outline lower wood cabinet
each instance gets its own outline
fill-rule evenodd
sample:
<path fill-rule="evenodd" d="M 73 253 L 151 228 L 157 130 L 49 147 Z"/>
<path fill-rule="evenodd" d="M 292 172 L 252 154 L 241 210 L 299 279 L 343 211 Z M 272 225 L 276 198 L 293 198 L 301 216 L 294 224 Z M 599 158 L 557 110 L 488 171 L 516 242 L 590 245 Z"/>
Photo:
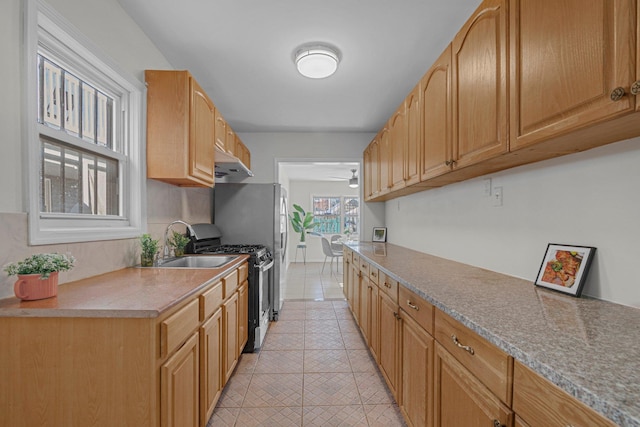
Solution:
<path fill-rule="evenodd" d="M 223 305 L 223 320 L 224 342 L 223 374 L 224 384 L 227 383 L 233 372 L 237 363 L 238 355 L 238 332 L 237 328 L 238 316 L 238 295 L 236 291 Z"/>
<path fill-rule="evenodd" d="M 517 415 L 516 426 L 527 427 L 542 427 L 555 425 L 564 426 L 587 426 L 610 427 L 616 426 L 616 424 L 606 419 L 553 384 L 532 371 L 521 363 L 516 362 L 514 368 L 514 387 L 513 408 Z"/>
<path fill-rule="evenodd" d="M 198 332 L 194 332 L 181 348 L 162 365 L 161 370 L 161 427 L 199 427 L 199 345 Z"/>
<path fill-rule="evenodd" d="M 378 360 L 380 369 L 392 393 L 397 401 L 399 396 L 400 366 L 400 318 L 398 305 L 388 296 L 384 293 L 379 293 L 380 342 L 381 342 Z"/>
<path fill-rule="evenodd" d="M 433 426 L 433 365 L 434 339 L 414 320 L 401 309 L 402 322 L 401 347 L 402 361 L 401 366 L 402 376 L 402 397 L 400 407 L 405 419 L 409 425 L 414 427 L 425 426 L 429 427 Z"/>
<path fill-rule="evenodd" d="M 237 328 L 238 332 L 238 347 L 237 352 L 238 356 L 241 354 L 248 340 L 248 282 L 246 280 L 238 289 L 238 324 Z"/>
<path fill-rule="evenodd" d="M 513 412 L 472 374 L 454 357 L 440 345 L 436 343 L 435 360 L 434 413 L 434 426 L 438 427 L 477 426 L 500 426 L 509 427 L 513 426 L 514 418 Z"/>
<path fill-rule="evenodd" d="M 200 387 L 200 425 L 204 427 L 211 416 L 223 389 L 222 374 L 223 344 L 223 331 L 222 308 L 218 308 L 216 312 L 200 327 L 200 376 L 201 380 Z"/>

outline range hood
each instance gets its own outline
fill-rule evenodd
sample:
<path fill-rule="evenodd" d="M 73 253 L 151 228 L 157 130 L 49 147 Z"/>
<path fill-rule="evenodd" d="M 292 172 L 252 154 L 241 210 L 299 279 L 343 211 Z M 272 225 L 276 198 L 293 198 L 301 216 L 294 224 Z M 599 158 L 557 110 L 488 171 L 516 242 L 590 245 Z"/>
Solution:
<path fill-rule="evenodd" d="M 232 177 L 239 177 L 241 178 L 254 176 L 252 172 L 238 158 L 220 150 L 216 149 L 215 156 L 215 178 Z"/>

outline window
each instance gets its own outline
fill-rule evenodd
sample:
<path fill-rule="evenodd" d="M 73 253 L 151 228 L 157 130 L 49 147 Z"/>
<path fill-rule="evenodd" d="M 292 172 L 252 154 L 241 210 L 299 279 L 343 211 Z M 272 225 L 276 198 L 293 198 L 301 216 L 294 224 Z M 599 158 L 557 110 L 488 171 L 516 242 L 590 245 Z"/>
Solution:
<path fill-rule="evenodd" d="M 107 58 L 102 55 L 89 41 L 46 4 L 41 2 L 28 2 L 27 10 L 28 40 L 27 70 L 29 78 L 27 82 L 28 153 L 29 233 L 31 244 L 43 244 L 128 238 L 138 236 L 144 228 L 143 210 L 144 180 L 142 174 L 142 83 L 123 72 Z"/>
<path fill-rule="evenodd" d="M 316 225 L 313 231 L 325 234 L 335 234 L 358 233 L 359 227 L 359 198 L 352 196 L 324 196 L 326 197 L 312 196 L 313 215 Z"/>

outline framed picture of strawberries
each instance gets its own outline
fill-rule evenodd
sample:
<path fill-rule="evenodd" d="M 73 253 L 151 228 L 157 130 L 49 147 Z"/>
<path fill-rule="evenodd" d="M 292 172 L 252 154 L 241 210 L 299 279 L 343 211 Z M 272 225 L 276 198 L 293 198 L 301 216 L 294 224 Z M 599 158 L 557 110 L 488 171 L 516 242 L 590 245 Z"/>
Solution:
<path fill-rule="evenodd" d="M 535 285 L 548 288 L 553 290 L 572 295 L 576 297 L 580 296 L 596 251 L 596 247 L 583 246 L 565 245 L 550 243 L 547 247 L 540 269 L 535 282 Z"/>

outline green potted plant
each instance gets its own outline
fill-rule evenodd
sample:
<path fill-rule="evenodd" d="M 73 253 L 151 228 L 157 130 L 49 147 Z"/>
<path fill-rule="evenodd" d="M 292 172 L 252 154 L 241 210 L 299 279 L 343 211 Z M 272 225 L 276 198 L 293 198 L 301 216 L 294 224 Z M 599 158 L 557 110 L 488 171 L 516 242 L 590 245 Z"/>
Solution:
<path fill-rule="evenodd" d="M 306 241 L 306 232 L 313 229 L 315 227 L 315 223 L 313 215 L 311 212 L 306 212 L 303 208 L 296 204 L 293 205 L 295 211 L 289 215 L 292 226 L 295 232 L 300 233 L 300 242 L 303 243 Z"/>
<path fill-rule="evenodd" d="M 70 270 L 73 266 L 75 260 L 74 256 L 55 253 L 44 253 L 42 254 L 35 254 L 21 261 L 8 264 L 4 267 L 4 271 L 10 276 L 17 275 L 18 279 L 14 285 L 14 291 L 17 297 L 24 300 L 34 300 L 52 297 L 57 295 L 58 279 L 58 272 Z"/>
<path fill-rule="evenodd" d="M 175 256 L 180 256 L 184 255 L 185 248 L 190 241 L 189 237 L 185 236 L 185 235 L 175 231 L 172 231 L 172 237 L 168 239 L 168 244 L 174 248 L 174 252 Z"/>
<path fill-rule="evenodd" d="M 141 267 L 152 267 L 157 253 L 159 249 L 159 241 L 152 238 L 150 234 L 146 233 L 140 237 L 141 251 Z"/>

